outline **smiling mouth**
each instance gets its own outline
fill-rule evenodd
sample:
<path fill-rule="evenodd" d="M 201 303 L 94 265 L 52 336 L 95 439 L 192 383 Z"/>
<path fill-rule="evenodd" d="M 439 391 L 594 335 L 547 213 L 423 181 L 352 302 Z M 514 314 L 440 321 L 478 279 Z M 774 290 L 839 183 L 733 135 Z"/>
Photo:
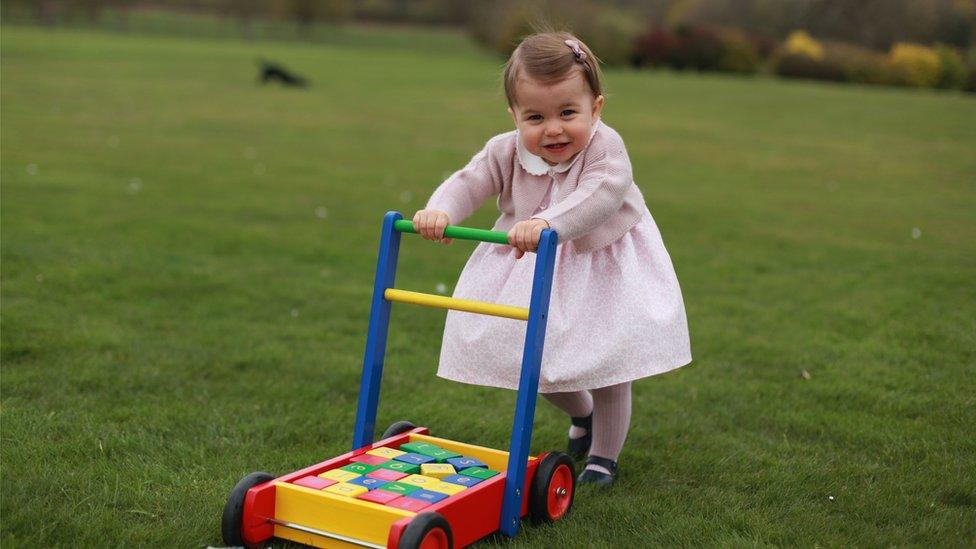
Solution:
<path fill-rule="evenodd" d="M 558 143 L 554 144 L 544 145 L 544 148 L 550 151 L 557 152 L 564 150 L 568 146 L 568 142 L 564 143 Z"/>

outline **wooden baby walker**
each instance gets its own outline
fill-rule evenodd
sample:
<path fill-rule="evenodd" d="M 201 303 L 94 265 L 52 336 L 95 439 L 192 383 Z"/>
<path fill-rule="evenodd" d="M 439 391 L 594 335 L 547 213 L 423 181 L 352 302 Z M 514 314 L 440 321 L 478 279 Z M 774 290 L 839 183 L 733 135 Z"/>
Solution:
<path fill-rule="evenodd" d="M 498 530 L 507 537 L 516 536 L 523 516 L 538 524 L 563 518 L 572 506 L 575 486 L 574 462 L 562 452 L 549 452 L 533 457 L 529 453 L 557 243 L 556 232 L 544 229 L 539 242 L 529 309 L 413 292 L 394 288 L 401 233 L 416 233 L 412 221 L 403 220 L 400 212 L 388 212 L 383 223 L 352 447 L 351 452 L 276 478 L 260 471 L 247 475 L 232 489 L 222 515 L 223 542 L 229 545 L 259 545 L 274 537 L 322 548 L 362 547 L 399 549 L 464 547 Z M 401 420 L 389 426 L 376 443 L 373 438 L 392 302 L 410 303 L 528 321 L 509 452 L 429 436 L 429 430 Z M 505 232 L 448 226 L 444 234 L 449 238 L 508 244 Z"/>

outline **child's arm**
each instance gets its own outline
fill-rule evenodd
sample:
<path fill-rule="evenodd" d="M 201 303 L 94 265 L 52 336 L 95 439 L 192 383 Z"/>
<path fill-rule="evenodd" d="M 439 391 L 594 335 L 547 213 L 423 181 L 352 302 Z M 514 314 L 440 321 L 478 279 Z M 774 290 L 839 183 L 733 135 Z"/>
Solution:
<path fill-rule="evenodd" d="M 502 135 L 491 139 L 480 152 L 476 154 L 464 168 L 454 173 L 435 190 L 422 212 L 433 210 L 446 214 L 449 223 L 459 223 L 476 211 L 486 199 L 501 192 L 503 178 L 502 171 L 503 163 L 495 150 Z M 442 229 L 439 236 L 443 235 Z"/>
<path fill-rule="evenodd" d="M 605 139 L 605 143 L 594 143 L 590 145 L 598 145 L 599 151 L 595 157 L 586 159 L 586 165 L 581 172 L 577 188 L 558 203 L 539 213 L 535 218 L 545 220 L 559 235 L 560 242 L 570 241 L 598 227 L 619 210 L 630 187 L 634 184 L 631 166 L 623 141 L 616 135 L 601 135 L 601 140 Z"/>

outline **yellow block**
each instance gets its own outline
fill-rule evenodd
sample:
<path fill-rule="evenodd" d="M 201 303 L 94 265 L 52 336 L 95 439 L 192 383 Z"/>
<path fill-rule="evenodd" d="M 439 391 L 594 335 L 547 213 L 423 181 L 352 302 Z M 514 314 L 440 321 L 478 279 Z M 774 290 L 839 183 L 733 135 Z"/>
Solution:
<path fill-rule="evenodd" d="M 421 475 L 441 479 L 445 477 L 457 474 L 456 470 L 449 464 L 421 464 Z"/>
<path fill-rule="evenodd" d="M 405 454 L 405 452 L 398 450 L 386 447 L 382 447 L 367 451 L 366 454 L 372 455 L 389 459 L 393 459 L 397 457 Z"/>
<path fill-rule="evenodd" d="M 338 469 L 333 469 L 317 475 L 321 478 L 331 479 L 341 483 L 355 478 L 362 475 L 349 471 L 346 471 Z"/>
<path fill-rule="evenodd" d="M 528 308 L 496 304 L 472 300 L 461 299 L 390 288 L 384 291 L 384 298 L 389 301 L 409 303 L 439 308 L 457 310 L 515 319 L 520 320 L 528 320 Z"/>
<path fill-rule="evenodd" d="M 426 488 L 431 491 L 452 495 L 456 494 L 466 489 L 467 488 L 463 486 L 446 482 L 442 482 L 434 486 Z"/>
<path fill-rule="evenodd" d="M 355 497 L 368 491 L 368 489 L 362 486 L 340 482 L 324 489 L 324 491 L 343 496 L 351 497 Z"/>
<path fill-rule="evenodd" d="M 421 475 L 410 475 L 399 480 L 398 482 L 410 484 L 424 488 L 428 488 L 431 486 L 435 486 L 443 482 L 440 479 Z"/>
<path fill-rule="evenodd" d="M 330 532 L 385 547 L 390 526 L 401 518 L 415 515 L 415 513 L 353 498 L 341 496 L 288 483 L 276 483 L 275 514 L 276 519 Z M 353 545 L 278 525 L 274 525 L 274 537 L 291 540 L 311 546 L 332 549 L 361 547 L 361 545 Z"/>

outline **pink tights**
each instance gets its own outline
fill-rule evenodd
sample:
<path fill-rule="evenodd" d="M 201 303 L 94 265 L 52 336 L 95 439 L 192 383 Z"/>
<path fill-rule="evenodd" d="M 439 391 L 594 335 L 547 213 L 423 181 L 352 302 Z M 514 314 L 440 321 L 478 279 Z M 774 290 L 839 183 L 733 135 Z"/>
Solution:
<path fill-rule="evenodd" d="M 593 438 L 589 454 L 617 461 L 628 433 L 631 416 L 631 382 L 596 389 L 562 393 L 543 393 L 546 399 L 572 417 L 584 417 L 593 414 Z M 572 439 L 586 435 L 586 429 L 571 425 L 569 435 Z M 609 474 L 605 468 L 589 464 L 586 468 Z"/>

